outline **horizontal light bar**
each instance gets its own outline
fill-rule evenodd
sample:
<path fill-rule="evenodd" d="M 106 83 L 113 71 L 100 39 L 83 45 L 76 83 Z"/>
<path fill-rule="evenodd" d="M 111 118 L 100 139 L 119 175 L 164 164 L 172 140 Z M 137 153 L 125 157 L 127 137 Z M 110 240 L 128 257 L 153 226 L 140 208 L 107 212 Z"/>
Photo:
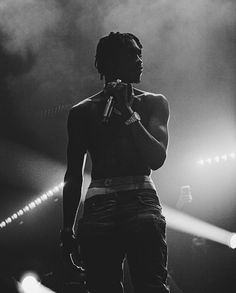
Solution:
<path fill-rule="evenodd" d="M 12 215 L 1 222 L 0 223 L 0 229 L 2 229 L 6 227 L 6 226 L 25 214 L 26 213 L 35 208 L 50 198 L 54 196 L 63 189 L 64 183 L 65 182 L 61 182 L 61 183 L 54 187 L 50 190 L 40 196 L 33 201 L 28 204 L 21 209 L 12 214 Z"/>
<path fill-rule="evenodd" d="M 166 217 L 167 222 L 167 226 L 175 230 L 176 230 L 191 234 L 201 237 L 223 244 L 232 248 L 236 248 L 236 233 L 233 233 L 213 225 L 193 217 L 166 206 L 163 206 L 163 212 Z"/>
<path fill-rule="evenodd" d="M 207 165 L 212 165 L 214 163 L 220 163 L 225 162 L 231 160 L 235 160 L 236 158 L 236 153 L 234 152 L 227 154 L 219 155 L 212 157 L 211 157 L 204 159 L 198 160 L 197 163 L 202 166 Z"/>

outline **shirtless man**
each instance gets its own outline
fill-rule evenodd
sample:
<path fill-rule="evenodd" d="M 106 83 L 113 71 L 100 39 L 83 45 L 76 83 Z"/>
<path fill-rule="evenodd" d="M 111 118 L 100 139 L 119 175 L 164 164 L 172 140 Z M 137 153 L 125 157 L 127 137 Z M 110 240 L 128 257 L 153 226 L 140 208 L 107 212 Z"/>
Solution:
<path fill-rule="evenodd" d="M 123 293 L 122 276 L 122 265 L 125 255 L 129 264 L 131 277 L 135 293 L 165 293 L 169 291 L 166 285 L 167 270 L 166 266 L 167 256 L 167 250 L 165 238 L 165 219 L 161 212 L 161 205 L 154 185 L 150 177 L 151 170 L 156 170 L 162 166 L 166 158 L 166 152 L 168 141 L 168 134 L 167 127 L 169 116 L 168 102 L 164 96 L 142 91 L 132 87 L 132 83 L 139 83 L 143 69 L 142 54 L 142 45 L 135 35 L 127 33 L 111 33 L 100 40 L 97 47 L 95 65 L 102 78 L 105 77 L 105 85 L 102 91 L 82 101 L 71 109 L 68 119 L 68 150 L 67 155 L 68 163 L 63 194 L 63 204 L 64 222 L 61 234 L 62 244 L 65 256 L 69 256 L 77 244 L 74 236 L 73 225 L 77 207 L 80 200 L 84 159 L 88 151 L 92 160 L 91 183 L 88 189 L 84 205 L 84 214 L 78 225 L 78 239 L 87 279 L 87 285 L 90 293 Z M 110 95 L 114 98 L 115 103 L 110 116 L 104 124 L 102 120 Z"/>

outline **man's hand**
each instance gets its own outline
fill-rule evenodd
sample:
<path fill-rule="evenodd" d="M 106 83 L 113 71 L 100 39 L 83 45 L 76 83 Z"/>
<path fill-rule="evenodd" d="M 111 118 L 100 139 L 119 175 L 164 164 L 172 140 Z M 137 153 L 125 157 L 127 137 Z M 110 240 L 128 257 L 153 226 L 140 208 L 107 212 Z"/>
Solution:
<path fill-rule="evenodd" d="M 83 263 L 81 259 L 78 241 L 79 240 L 74 237 L 72 230 L 68 229 L 69 230 L 62 230 L 61 233 L 61 242 L 60 247 L 61 245 L 63 259 L 66 264 L 80 275 L 80 279 L 83 283 L 86 279 L 86 275 L 85 271 L 83 267 Z"/>
<path fill-rule="evenodd" d="M 122 82 L 118 79 L 117 82 L 108 82 L 104 90 L 105 95 L 109 97 L 109 96 L 113 96 L 115 100 L 115 108 L 120 111 L 125 120 L 129 118 L 133 112 L 131 108 L 132 98 L 132 88 L 131 84 L 127 84 Z"/>
<path fill-rule="evenodd" d="M 71 266 L 73 264 L 71 260 L 71 254 L 76 252 L 77 250 L 78 252 L 78 242 L 75 238 L 73 234 L 72 230 L 68 229 L 63 229 L 65 230 L 61 230 L 61 241 L 60 245 L 62 250 L 62 255 L 65 262 L 67 264 Z"/>

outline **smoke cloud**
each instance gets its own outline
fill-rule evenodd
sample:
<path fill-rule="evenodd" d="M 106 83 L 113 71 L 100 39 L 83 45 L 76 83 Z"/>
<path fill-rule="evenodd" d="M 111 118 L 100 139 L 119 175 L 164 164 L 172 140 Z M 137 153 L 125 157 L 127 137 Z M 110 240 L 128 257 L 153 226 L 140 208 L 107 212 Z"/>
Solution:
<path fill-rule="evenodd" d="M 51 97 L 55 91 L 59 103 L 64 101 L 58 95 L 61 91 L 65 94 L 74 95 L 77 90 L 82 90 L 86 82 L 93 81 L 97 76 L 92 66 L 96 42 L 103 35 L 113 31 L 127 31 L 135 33 L 140 38 L 144 45 L 144 58 L 147 77 L 143 79 L 146 85 L 151 86 L 158 83 L 159 87 L 170 92 L 183 88 L 186 93 L 186 84 L 190 92 L 193 88 L 205 87 L 204 83 L 208 82 L 209 67 L 207 68 L 206 63 L 213 69 L 223 70 L 225 74 L 230 74 L 232 60 L 226 58 L 224 48 L 228 44 L 220 43 L 218 36 L 222 32 L 222 28 L 226 30 L 235 25 L 235 3 L 230 1 L 201 0 L 193 3 L 187 0 L 147 1 L 132 0 L 126 1 L 99 1 L 95 6 L 93 1 L 71 0 L 67 1 L 45 0 L 2 0 L 0 7 L 0 30 L 5 36 L 5 41 L 1 44 L 10 53 L 25 55 L 29 49 L 37 56 L 37 61 L 34 67 L 26 79 L 34 79 L 37 85 L 37 101 L 41 96 L 41 101 L 46 98 L 48 89 Z M 12 80 L 16 89 L 19 80 Z M 210 74 L 209 79 L 217 77 Z M 57 103 L 52 97 L 52 104 Z"/>
<path fill-rule="evenodd" d="M 192 81 L 191 88 L 202 83 L 206 82 L 207 69 L 206 64 L 210 61 L 210 66 L 215 66 L 214 62 L 218 62 L 219 60 L 208 60 L 209 56 L 209 49 L 214 54 L 220 54 L 225 45 L 217 42 L 217 34 L 222 28 L 226 29 L 235 25 L 235 12 L 236 4 L 230 1 L 220 1 L 202 0 L 193 2 L 185 0 L 174 1 L 170 0 L 166 1 L 146 1 L 130 0 L 118 5 L 112 9 L 105 19 L 103 26 L 105 31 L 113 30 L 132 31 L 140 37 L 144 44 L 144 49 L 147 53 L 146 62 L 146 69 L 149 73 L 149 78 L 155 85 L 157 80 L 164 85 L 167 81 L 171 90 L 181 86 L 181 79 L 188 78 L 187 82 L 183 84 L 185 92 L 187 84 Z M 226 70 L 225 66 L 220 58 L 222 69 Z"/>
<path fill-rule="evenodd" d="M 199 122 L 197 113 L 202 110 L 202 117 L 207 116 L 212 102 L 218 112 L 222 109 L 227 112 L 231 111 L 235 89 L 234 81 L 236 73 L 235 40 L 233 33 L 236 23 L 236 2 L 227 0 L 202 0 L 196 1 L 180 0 L 176 1 L 170 0 L 150 0 L 146 1 L 136 0 L 117 0 L 113 1 L 103 0 L 97 2 L 77 0 L 2 0 L 0 4 L 0 19 L 1 47 L 5 52 L 10 60 L 17 55 L 21 59 L 24 69 L 14 76 L 10 70 L 6 71 L 9 93 L 5 98 L 17 108 L 17 113 L 23 121 L 31 120 L 35 113 L 45 109 L 75 103 L 100 88 L 101 84 L 99 77 L 93 65 L 96 45 L 99 38 L 111 31 L 132 32 L 139 37 L 144 46 L 144 73 L 141 88 L 156 92 L 161 92 L 169 98 L 173 110 L 172 120 L 182 130 L 181 119 L 184 113 L 186 119 L 190 119 L 193 126 Z M 25 110 L 29 108 L 34 112 L 32 116 Z"/>
<path fill-rule="evenodd" d="M 21 0 L 17 1 L 11 0 L 2 0 L 0 6 L 0 23 L 1 31 L 6 34 L 6 40 L 3 46 L 11 53 L 19 53 L 24 54 L 27 48 L 31 48 L 34 52 L 38 52 L 43 44 L 46 40 L 46 35 L 48 31 L 56 31 L 56 26 L 59 21 L 61 12 L 54 1 Z"/>

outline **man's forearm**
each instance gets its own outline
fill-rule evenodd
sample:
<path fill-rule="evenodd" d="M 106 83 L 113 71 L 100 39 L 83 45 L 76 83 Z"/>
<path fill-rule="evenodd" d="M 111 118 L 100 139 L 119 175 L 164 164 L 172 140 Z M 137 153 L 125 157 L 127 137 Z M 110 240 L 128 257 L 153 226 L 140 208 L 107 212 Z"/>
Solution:
<path fill-rule="evenodd" d="M 164 146 L 155 138 L 148 132 L 141 122 L 141 121 L 130 124 L 130 125 L 126 126 L 129 127 L 132 133 L 137 148 L 145 161 L 147 162 L 151 169 L 155 170 L 161 167 L 163 164 L 166 158 L 166 151 Z"/>
<path fill-rule="evenodd" d="M 75 183 L 71 180 L 65 181 L 65 185 L 63 191 L 63 229 L 72 229 L 77 209 L 81 196 L 81 192 L 82 180 L 78 183 L 77 181 L 75 185 Z"/>

